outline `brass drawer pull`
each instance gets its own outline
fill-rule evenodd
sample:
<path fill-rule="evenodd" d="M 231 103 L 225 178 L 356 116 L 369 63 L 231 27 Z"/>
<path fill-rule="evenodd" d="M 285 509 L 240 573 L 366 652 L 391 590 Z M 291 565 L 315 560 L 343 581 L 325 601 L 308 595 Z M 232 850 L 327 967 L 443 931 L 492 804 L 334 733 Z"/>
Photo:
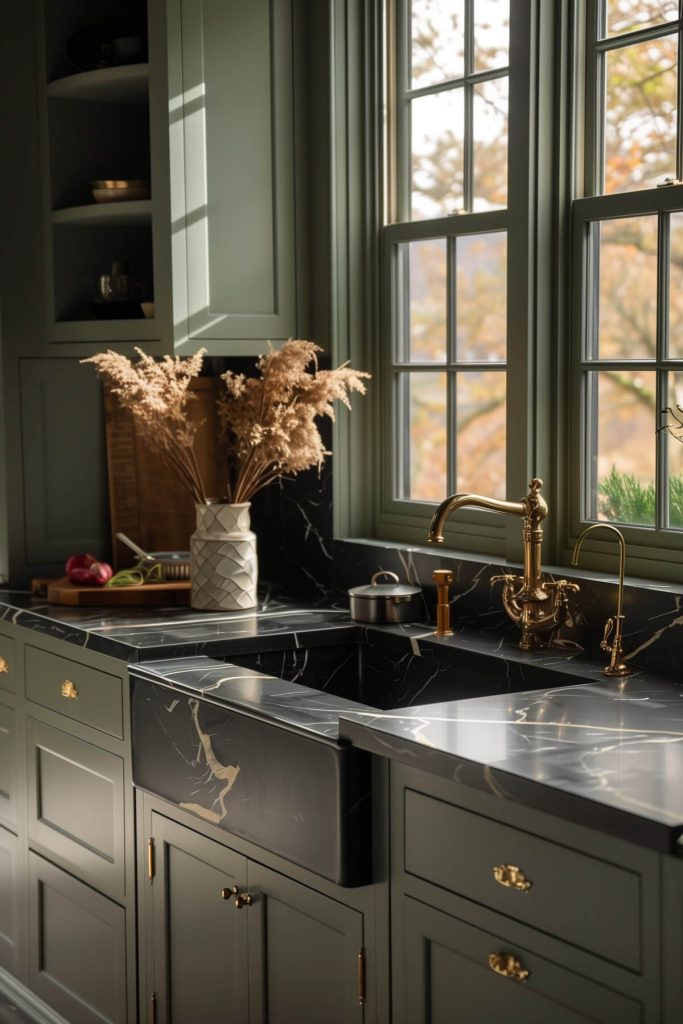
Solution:
<path fill-rule="evenodd" d="M 229 888 L 223 888 L 221 891 L 221 898 L 225 900 L 233 900 L 234 905 L 237 909 L 241 909 L 245 906 L 251 906 L 253 902 L 253 896 L 248 893 L 240 893 L 239 889 L 236 885 Z"/>
<path fill-rule="evenodd" d="M 489 954 L 488 960 L 489 966 L 496 974 L 521 982 L 525 982 L 530 975 L 530 972 L 524 968 L 520 961 L 512 955 L 499 952 Z"/>
<path fill-rule="evenodd" d="M 9 663 L 4 657 L 0 656 L 0 674 L 4 674 L 9 673 L 10 669 Z"/>
<path fill-rule="evenodd" d="M 78 699 L 79 693 L 76 686 L 72 681 L 67 679 L 62 682 L 61 687 L 61 695 L 66 698 L 73 699 Z"/>
<path fill-rule="evenodd" d="M 515 889 L 519 891 L 528 892 L 532 885 L 531 881 L 527 879 L 523 871 L 517 866 L 509 864 L 505 864 L 493 867 L 493 874 L 496 881 L 502 886 Z"/>

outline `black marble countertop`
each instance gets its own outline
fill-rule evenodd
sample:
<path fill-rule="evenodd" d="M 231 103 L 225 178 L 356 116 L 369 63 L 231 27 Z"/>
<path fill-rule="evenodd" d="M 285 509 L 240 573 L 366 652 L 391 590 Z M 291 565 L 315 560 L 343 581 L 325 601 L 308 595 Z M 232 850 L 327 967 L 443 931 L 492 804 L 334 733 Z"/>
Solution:
<path fill-rule="evenodd" d="M 136 610 L 63 608 L 41 604 L 22 592 L 0 592 L 0 615 L 7 621 L 125 661 L 136 675 L 334 743 L 350 743 L 492 793 L 631 840 L 661 851 L 676 852 L 683 830 L 683 683 L 649 672 L 639 672 L 623 680 L 607 680 L 602 674 L 603 660 L 591 659 L 573 648 L 526 654 L 501 639 L 464 633 L 438 640 L 421 626 L 362 627 L 350 621 L 346 610 L 319 610 L 266 602 L 256 612 L 215 615 L 182 609 Z M 407 658 L 434 659 L 434 664 L 477 673 L 492 681 L 491 695 L 419 704 L 419 690 L 411 707 L 380 711 L 363 703 L 230 663 L 231 655 L 355 642 L 363 637 L 396 647 Z"/>

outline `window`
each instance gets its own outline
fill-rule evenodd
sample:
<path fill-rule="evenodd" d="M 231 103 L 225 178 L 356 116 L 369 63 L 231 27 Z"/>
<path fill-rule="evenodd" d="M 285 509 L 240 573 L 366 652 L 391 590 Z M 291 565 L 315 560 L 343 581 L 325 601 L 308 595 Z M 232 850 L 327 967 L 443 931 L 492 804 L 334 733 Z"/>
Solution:
<path fill-rule="evenodd" d="M 620 523 L 629 545 L 630 574 L 676 580 L 683 542 L 683 445 L 661 429 L 663 409 L 683 403 L 683 90 L 679 68 L 681 19 L 678 2 L 664 0 L 375 0 L 386 11 L 383 46 L 386 59 L 385 215 L 381 229 L 381 343 L 375 368 L 379 394 L 377 470 L 364 488 L 374 495 L 370 533 L 385 539 L 422 543 L 434 506 L 450 492 L 473 491 L 518 501 L 532 476 L 541 476 L 551 512 L 544 544 L 545 563 L 564 564 L 586 522 Z M 520 559 L 519 524 L 491 513 L 463 509 L 449 521 L 449 545 L 462 551 Z M 614 569 L 613 544 L 597 539 L 584 549 L 596 568 Z M 367 443 L 367 434 L 356 441 L 356 459 Z"/>
<path fill-rule="evenodd" d="M 586 521 L 608 521 L 623 525 L 636 554 L 666 563 L 668 551 L 683 543 L 683 446 L 658 428 L 666 421 L 665 407 L 683 403 L 683 187 L 677 183 L 681 176 L 681 119 L 679 97 L 680 6 L 670 0 L 589 0 L 585 8 L 587 26 L 584 196 L 573 203 L 574 295 L 574 396 L 572 447 L 582 462 L 572 472 L 573 533 Z"/>
<path fill-rule="evenodd" d="M 454 491 L 470 491 L 501 498 L 527 493 L 526 444 L 520 444 L 519 425 L 526 422 L 527 310 L 518 300 L 529 288 L 528 248 L 529 112 L 525 98 L 529 80 L 529 7 L 525 2 L 513 4 L 514 26 L 510 26 L 510 0 L 397 0 L 388 4 L 387 37 L 388 60 L 386 165 L 388 185 L 382 251 L 384 309 L 382 365 L 384 424 L 390 423 L 391 452 L 383 450 L 380 535 L 423 541 L 432 506 Z M 498 517 L 476 511 L 458 516 L 458 546 L 477 551 L 504 551 L 506 524 Z"/>

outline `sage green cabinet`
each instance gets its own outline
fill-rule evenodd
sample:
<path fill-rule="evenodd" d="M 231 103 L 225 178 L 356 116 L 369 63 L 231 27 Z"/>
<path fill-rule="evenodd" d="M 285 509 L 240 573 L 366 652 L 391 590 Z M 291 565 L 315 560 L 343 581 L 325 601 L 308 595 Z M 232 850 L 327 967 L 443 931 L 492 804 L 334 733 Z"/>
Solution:
<path fill-rule="evenodd" d="M 124 765 L 121 757 L 44 723 L 27 717 L 26 728 L 28 802 L 28 834 L 33 845 L 48 855 L 52 855 L 79 877 L 108 895 L 122 900 L 126 894 L 124 800 Z"/>
<path fill-rule="evenodd" d="M 14 640 L 9 636 L 0 632 L 0 689 L 10 693 L 16 693 L 17 687 L 17 663 L 16 646 Z"/>
<path fill-rule="evenodd" d="M 184 247 L 174 238 L 174 300 L 176 304 L 176 349 L 182 351 L 184 341 L 200 342 L 215 354 L 259 350 L 259 346 L 229 347 L 222 342 L 289 338 L 296 334 L 296 264 L 292 9 L 291 0 L 169 0 L 169 55 L 172 219 L 175 233 L 182 232 Z"/>
<path fill-rule="evenodd" d="M 161 1024 L 185 1024 L 189 1021 L 244 1024 L 360 1024 L 365 1020 L 363 1002 L 363 914 L 249 858 L 155 811 L 151 816 L 153 841 L 153 877 L 146 896 L 147 963 L 152 965 L 146 1019 Z"/>
<path fill-rule="evenodd" d="M 153 986 L 157 1024 L 185 1024 L 189 1021 L 213 1021 L 217 1024 L 236 1024 L 247 1020 L 247 912 L 237 912 L 231 901 L 222 898 L 222 890 L 246 885 L 246 858 L 158 814 L 153 814 L 153 827 L 155 871 L 151 887 L 153 962 Z"/>
<path fill-rule="evenodd" d="M 17 750 L 16 723 L 17 715 L 15 709 L 0 702 L 0 823 L 12 828 L 16 826 L 16 764 Z"/>
<path fill-rule="evenodd" d="M 29 853 L 30 918 L 30 988 L 73 1024 L 124 1024 L 128 1023 L 126 973 L 127 965 L 125 909 L 34 853 Z"/>
<path fill-rule="evenodd" d="M 19 946 L 20 921 L 23 898 L 19 868 L 19 841 L 14 834 L 0 827 L 0 967 L 14 974 L 18 974 L 20 953 Z"/>
<path fill-rule="evenodd" d="M 399 904 L 399 916 L 394 929 L 396 948 L 394 964 L 396 994 L 394 1020 L 396 1024 L 477 1024 L 490 1021 L 505 1024 L 583 1024 L 588 1021 L 610 1024 L 640 1024 L 642 1018 L 639 1004 L 543 958 L 500 936 L 486 932 L 404 894 Z M 510 975 L 496 975 L 489 958 L 506 957 L 505 961 L 491 960 Z"/>
<path fill-rule="evenodd" d="M 656 853 L 400 764 L 391 763 L 392 986 L 394 1024 L 438 1024 L 455 1019 L 461 1024 L 495 1021 L 504 1024 L 566 1024 L 591 1021 L 601 1024 L 661 1024 L 678 1018 L 662 1016 L 660 981 L 660 858 Z"/>

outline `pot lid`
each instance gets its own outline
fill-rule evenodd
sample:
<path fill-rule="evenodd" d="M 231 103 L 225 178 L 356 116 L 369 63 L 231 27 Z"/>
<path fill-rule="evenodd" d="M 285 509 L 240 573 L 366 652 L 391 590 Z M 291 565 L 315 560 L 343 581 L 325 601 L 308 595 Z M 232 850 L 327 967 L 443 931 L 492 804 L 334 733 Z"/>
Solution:
<path fill-rule="evenodd" d="M 379 571 L 372 576 L 370 584 L 351 588 L 348 592 L 351 597 L 358 597 L 366 599 L 375 600 L 384 598 L 399 597 L 405 598 L 421 594 L 421 588 L 413 585 L 400 583 L 399 578 L 395 573 L 388 571 Z M 390 577 L 391 583 L 380 583 L 376 582 L 382 577 Z"/>

